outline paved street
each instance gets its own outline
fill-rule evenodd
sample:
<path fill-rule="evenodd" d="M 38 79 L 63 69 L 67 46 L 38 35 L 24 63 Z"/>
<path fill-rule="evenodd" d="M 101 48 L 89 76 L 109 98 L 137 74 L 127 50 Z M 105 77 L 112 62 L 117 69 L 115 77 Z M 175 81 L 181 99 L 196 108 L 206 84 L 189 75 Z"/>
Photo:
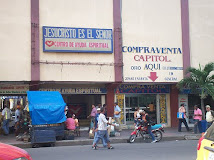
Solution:
<path fill-rule="evenodd" d="M 115 149 L 111 150 L 105 149 L 106 148 L 101 148 L 97 150 L 92 150 L 91 146 L 82 146 L 60 147 L 50 147 L 36 148 L 26 149 L 31 155 L 34 160 L 70 160 L 72 159 L 81 160 L 85 159 L 86 160 L 96 159 L 109 160 L 121 159 L 122 160 L 138 159 L 155 160 L 155 159 L 162 160 L 181 160 L 179 159 L 186 160 L 196 160 L 196 154 L 197 140 L 185 140 L 183 141 L 170 141 L 160 142 L 155 144 L 147 143 L 137 143 L 131 144 L 127 143 L 119 144 L 114 144 Z"/>

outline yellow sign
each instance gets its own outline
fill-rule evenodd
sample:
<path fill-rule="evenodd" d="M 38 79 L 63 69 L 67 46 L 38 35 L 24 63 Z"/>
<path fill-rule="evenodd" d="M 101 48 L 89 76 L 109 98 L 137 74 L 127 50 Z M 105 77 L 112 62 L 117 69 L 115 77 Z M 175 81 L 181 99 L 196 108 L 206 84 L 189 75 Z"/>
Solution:
<path fill-rule="evenodd" d="M 124 94 L 117 94 L 116 97 L 118 104 L 119 108 L 120 106 L 121 112 L 121 117 L 120 118 L 121 122 L 124 122 L 124 117 L 123 113 L 124 107 L 124 96 L 125 98 Z"/>
<path fill-rule="evenodd" d="M 166 101 L 166 95 L 160 95 L 160 123 L 167 123 L 167 116 Z"/>

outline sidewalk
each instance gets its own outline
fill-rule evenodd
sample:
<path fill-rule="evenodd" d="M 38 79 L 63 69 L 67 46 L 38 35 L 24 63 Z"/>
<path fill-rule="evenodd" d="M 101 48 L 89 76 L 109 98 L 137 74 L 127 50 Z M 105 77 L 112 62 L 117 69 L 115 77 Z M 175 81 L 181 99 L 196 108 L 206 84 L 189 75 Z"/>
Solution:
<path fill-rule="evenodd" d="M 179 132 L 178 133 L 177 128 L 164 128 L 165 132 L 164 134 L 163 132 L 163 137 L 162 141 L 184 140 L 197 140 L 200 138 L 201 134 L 195 134 L 191 132 L 186 132 L 185 128 L 182 128 L 183 132 Z M 85 129 L 83 130 L 81 130 L 80 137 L 76 137 L 76 135 L 74 140 L 66 140 L 58 141 L 56 142 L 56 146 L 65 146 L 84 145 L 91 145 L 93 140 L 94 139 L 89 139 L 87 130 Z M 3 143 L 9 144 L 20 147 L 21 148 L 31 148 L 31 143 L 25 143 L 22 141 L 16 141 L 15 135 L 14 134 L 10 134 L 9 136 L 0 135 L 0 142 Z M 111 142 L 112 144 L 117 143 L 127 143 L 128 138 L 129 140 L 130 135 L 133 130 L 129 129 L 125 129 L 121 132 L 119 137 L 110 137 Z M 136 138 L 136 143 L 138 142 L 142 142 L 142 140 L 143 139 L 139 138 L 137 140 Z"/>

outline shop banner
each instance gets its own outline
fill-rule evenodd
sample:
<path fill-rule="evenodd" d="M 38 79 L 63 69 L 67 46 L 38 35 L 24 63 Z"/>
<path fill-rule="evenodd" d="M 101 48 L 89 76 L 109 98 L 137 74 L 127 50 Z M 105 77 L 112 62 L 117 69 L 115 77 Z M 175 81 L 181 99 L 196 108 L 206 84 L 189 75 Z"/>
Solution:
<path fill-rule="evenodd" d="M 124 123 L 124 99 L 125 95 L 123 94 L 117 94 L 116 97 L 118 104 L 119 108 L 120 106 L 121 112 L 121 118 L 120 116 L 121 123 Z"/>
<path fill-rule="evenodd" d="M 46 52 L 78 52 L 109 53 L 113 53 L 113 36 L 112 29 L 106 29 L 86 28 L 78 28 L 58 27 L 53 27 L 43 26 L 43 51 Z"/>
<path fill-rule="evenodd" d="M 166 100 L 166 95 L 160 95 L 160 123 L 167 123 L 167 115 Z"/>
<path fill-rule="evenodd" d="M 41 88 L 40 91 L 58 91 L 62 94 L 106 94 L 107 92 L 106 88 L 65 88 L 67 89 L 63 88 L 58 88 L 54 89 L 46 88 Z"/>
<path fill-rule="evenodd" d="M 8 85 L 0 84 L 0 94 L 28 94 L 26 93 L 29 89 L 29 85 Z"/>
<path fill-rule="evenodd" d="M 123 84 L 121 85 L 117 88 L 116 93 L 169 93 L 170 91 L 170 86 L 168 85 L 144 85 L 128 84 Z"/>

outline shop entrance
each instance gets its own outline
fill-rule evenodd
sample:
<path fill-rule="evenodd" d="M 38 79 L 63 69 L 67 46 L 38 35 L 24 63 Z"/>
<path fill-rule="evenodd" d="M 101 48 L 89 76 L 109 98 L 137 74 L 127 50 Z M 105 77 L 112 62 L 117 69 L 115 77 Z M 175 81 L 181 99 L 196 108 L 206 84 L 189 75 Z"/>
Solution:
<path fill-rule="evenodd" d="M 157 108 L 156 101 L 157 98 L 156 94 L 126 94 L 125 97 L 125 110 L 126 124 L 133 124 L 134 120 L 134 113 L 136 108 L 138 107 L 143 110 L 147 110 L 147 111 L 152 118 L 153 121 L 156 122 L 157 122 L 156 109 Z"/>
<path fill-rule="evenodd" d="M 80 125 L 83 126 L 89 126 L 90 122 L 90 119 L 87 119 L 87 117 L 91 112 L 91 107 L 94 103 L 95 106 L 98 106 L 98 104 L 103 105 L 105 102 L 105 95 L 96 94 L 92 95 L 84 94 L 85 95 L 76 94 L 73 94 L 69 95 L 62 95 L 64 100 L 68 107 L 68 113 L 71 114 L 75 114 L 76 116 L 80 121 Z"/>

